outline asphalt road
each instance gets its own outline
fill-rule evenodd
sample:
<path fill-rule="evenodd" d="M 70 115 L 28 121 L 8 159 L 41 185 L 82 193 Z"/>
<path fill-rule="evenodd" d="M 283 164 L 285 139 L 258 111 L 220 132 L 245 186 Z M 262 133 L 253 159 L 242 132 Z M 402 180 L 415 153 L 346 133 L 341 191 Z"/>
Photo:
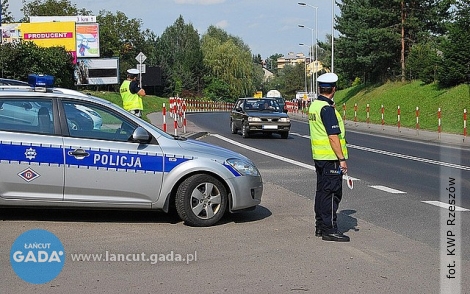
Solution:
<path fill-rule="evenodd" d="M 441 239 L 438 233 L 440 220 L 436 215 L 444 209 L 428 204 L 428 201 L 448 202 L 448 194 L 446 190 L 449 186 L 449 178 L 455 178 L 460 190 L 457 205 L 465 209 L 470 209 L 470 148 L 456 144 L 440 144 L 422 138 L 397 138 L 394 133 L 370 134 L 367 125 L 365 129 L 356 128 L 346 134 L 350 153 L 348 164 L 350 176 L 354 177 L 356 189 L 350 192 L 343 203 L 355 208 L 355 216 L 362 219 L 439 249 Z M 234 135 L 230 133 L 228 113 L 189 115 L 190 120 L 203 129 L 209 131 L 212 137 L 216 135 L 221 137 L 204 139 L 209 142 L 233 149 L 250 157 L 263 168 L 269 170 L 268 175 L 274 174 L 268 179 L 264 173 L 264 180 L 277 183 L 303 196 L 313 200 L 313 173 L 301 169 L 292 174 L 284 172 L 284 168 L 278 168 L 278 160 L 270 162 L 265 166 L 263 161 L 258 159 L 257 152 L 247 151 L 246 147 L 234 146 L 233 142 L 219 139 L 222 137 L 283 158 L 308 165 L 313 165 L 309 143 L 307 122 L 295 115 L 292 125 L 291 134 L 287 140 L 282 140 L 277 134 L 268 139 L 262 135 L 256 135 L 252 138 L 244 139 L 238 134 Z M 463 212 L 462 217 L 462 244 L 470 244 L 470 212 Z M 470 259 L 470 251 L 465 249 L 462 253 L 465 259 Z M 213 120 L 220 123 L 212 124 Z"/>
<path fill-rule="evenodd" d="M 265 188 L 261 205 L 254 211 L 226 216 L 219 225 L 208 228 L 191 228 L 181 223 L 176 216 L 159 213 L 50 210 L 23 210 L 1 209 L 0 269 L 1 293 L 261 293 L 460 293 L 470 292 L 470 282 L 466 277 L 470 269 L 468 246 L 469 212 L 459 212 L 455 214 L 460 223 L 459 230 L 445 225 L 449 210 L 421 201 L 442 199 L 442 187 L 436 188 L 437 179 L 449 188 L 448 176 L 455 176 L 457 185 L 466 189 L 462 189 L 461 198 L 469 197 L 467 188 L 468 174 L 468 151 L 465 146 L 446 151 L 443 162 L 457 161 L 460 166 L 441 171 L 439 163 L 424 163 L 412 158 L 396 158 L 397 148 L 410 145 L 405 141 L 384 143 L 382 137 L 361 135 L 347 137 L 349 144 L 390 152 L 386 154 L 351 147 L 350 174 L 356 178 L 354 190 L 345 189 L 339 216 L 340 228 L 351 237 L 351 243 L 330 243 L 313 236 L 313 195 L 315 178 L 306 135 L 302 121 L 297 122 L 289 139 L 258 137 L 247 139 L 231 134 L 226 116 L 211 113 L 189 115 L 188 133 L 210 132 L 198 139 L 238 151 L 250 157 L 262 172 Z M 28 284 L 17 277 L 10 267 L 8 258 L 11 245 L 20 233 L 33 228 L 44 228 L 56 234 L 62 242 L 67 254 L 65 266 L 59 276 L 51 282 L 43 285 Z M 140 255 L 164 254 L 168 259 L 154 264 L 147 261 L 73 261 L 72 254 L 105 254 L 107 253 Z M 403 154 L 423 158 L 421 151 L 430 157 L 440 152 L 430 150 L 437 144 L 431 140 L 425 144 L 400 149 Z M 455 256 L 447 256 L 446 234 L 449 230 L 456 234 Z M 455 280 L 446 279 L 449 262 L 456 262 Z M 186 258 L 191 257 L 192 262 L 179 262 L 170 260 L 176 253 Z M 435 165 L 441 176 L 426 181 L 427 176 L 436 172 Z M 156 126 L 162 126 L 156 114 Z M 390 189 L 377 189 L 372 186 L 382 186 Z M 392 188 L 403 193 L 390 192 Z M 414 175 L 416 169 L 420 174 Z"/>

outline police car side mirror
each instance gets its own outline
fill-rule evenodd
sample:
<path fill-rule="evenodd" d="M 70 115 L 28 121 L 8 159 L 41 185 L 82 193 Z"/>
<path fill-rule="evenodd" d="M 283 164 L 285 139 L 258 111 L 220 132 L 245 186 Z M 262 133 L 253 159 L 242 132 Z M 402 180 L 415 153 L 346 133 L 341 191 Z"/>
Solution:
<path fill-rule="evenodd" d="M 150 141 L 150 136 L 148 132 L 143 128 L 141 127 L 137 127 L 134 131 L 132 135 L 131 139 L 133 142 L 146 143 Z"/>

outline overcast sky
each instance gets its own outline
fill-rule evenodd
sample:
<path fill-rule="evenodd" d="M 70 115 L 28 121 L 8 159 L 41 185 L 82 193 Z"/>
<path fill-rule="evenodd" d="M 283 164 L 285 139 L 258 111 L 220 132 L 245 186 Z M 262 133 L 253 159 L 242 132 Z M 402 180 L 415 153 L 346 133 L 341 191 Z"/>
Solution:
<path fill-rule="evenodd" d="M 168 26 L 169 28 L 181 14 L 186 24 L 191 23 L 200 34 L 204 34 L 210 25 L 214 25 L 223 29 L 229 34 L 241 38 L 250 48 L 253 54 L 260 54 L 263 60 L 276 53 L 286 55 L 290 52 L 308 54 L 308 47 L 298 45 L 302 43 L 308 45 L 312 44 L 312 32 L 314 40 L 317 32 L 319 41 L 326 41 L 326 35 L 331 34 L 332 22 L 332 4 L 334 0 L 312 0 L 302 1 L 310 6 L 300 6 L 296 0 L 135 0 L 131 1 L 115 0 L 71 0 L 79 9 L 83 8 L 93 11 L 94 15 L 98 15 L 100 10 L 105 10 L 113 13 L 120 11 L 126 14 L 128 18 L 142 19 L 144 29 L 149 28 L 159 37 Z M 9 0 L 9 8 L 16 20 L 22 18 L 22 0 Z M 315 27 L 316 23 L 315 18 L 316 10 L 318 15 L 318 31 Z M 339 8 L 335 4 L 335 13 L 340 14 Z M 309 28 L 298 28 L 299 23 Z M 316 6 L 317 10 L 311 6 Z"/>

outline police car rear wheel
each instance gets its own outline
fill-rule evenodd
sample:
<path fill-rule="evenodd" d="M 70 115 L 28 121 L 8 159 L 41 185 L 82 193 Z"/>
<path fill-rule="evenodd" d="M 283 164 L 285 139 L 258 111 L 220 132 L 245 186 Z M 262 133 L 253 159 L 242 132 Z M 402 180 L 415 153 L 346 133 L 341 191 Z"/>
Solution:
<path fill-rule="evenodd" d="M 223 184 L 212 176 L 203 174 L 196 174 L 184 180 L 177 190 L 176 198 L 175 199 L 176 209 L 180 217 L 187 225 L 200 227 L 213 225 L 221 219 L 227 207 L 227 192 Z"/>

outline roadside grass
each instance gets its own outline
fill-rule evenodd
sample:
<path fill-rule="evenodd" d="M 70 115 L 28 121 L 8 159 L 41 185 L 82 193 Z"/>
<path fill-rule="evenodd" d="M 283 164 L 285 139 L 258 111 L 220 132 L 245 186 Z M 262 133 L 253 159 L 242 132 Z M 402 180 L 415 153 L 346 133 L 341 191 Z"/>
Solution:
<path fill-rule="evenodd" d="M 163 105 L 165 102 L 165 106 L 168 110 L 169 104 L 169 99 L 150 95 L 148 95 L 143 98 L 143 104 L 144 108 L 142 117 L 148 122 L 147 116 L 149 113 L 158 112 L 162 111 Z M 120 94 L 116 92 L 92 91 L 85 91 L 85 92 L 97 97 L 105 99 L 113 103 L 122 107 L 122 100 Z"/>
<path fill-rule="evenodd" d="M 369 123 L 382 124 L 382 104 L 384 108 L 384 124 L 398 126 L 398 106 L 400 106 L 400 123 L 402 127 L 412 128 L 416 128 L 416 108 L 419 107 L 419 128 L 434 131 L 438 131 L 438 109 L 441 108 L 441 128 L 442 132 L 459 134 L 463 134 L 464 110 L 470 111 L 470 85 L 461 85 L 448 89 L 439 89 L 435 84 L 424 85 L 419 81 L 405 83 L 397 82 L 389 82 L 383 85 L 370 87 L 358 86 L 338 91 L 335 96 L 335 101 L 339 111 L 343 116 L 343 104 L 346 104 L 346 120 L 354 120 L 355 115 L 354 112 L 355 106 L 357 103 L 357 121 L 363 122 L 367 122 L 367 104 L 369 104 Z"/>

